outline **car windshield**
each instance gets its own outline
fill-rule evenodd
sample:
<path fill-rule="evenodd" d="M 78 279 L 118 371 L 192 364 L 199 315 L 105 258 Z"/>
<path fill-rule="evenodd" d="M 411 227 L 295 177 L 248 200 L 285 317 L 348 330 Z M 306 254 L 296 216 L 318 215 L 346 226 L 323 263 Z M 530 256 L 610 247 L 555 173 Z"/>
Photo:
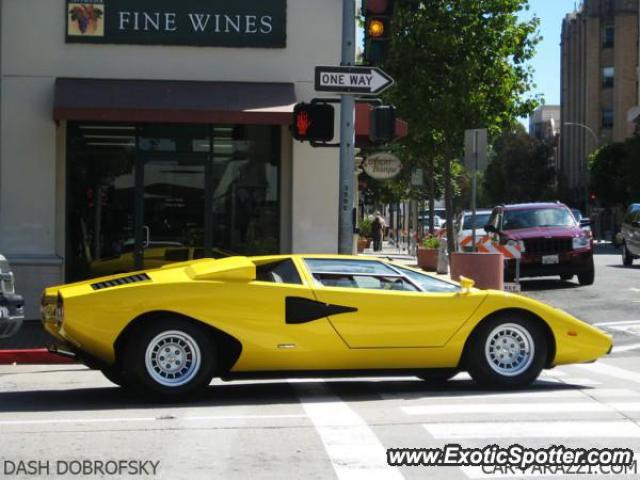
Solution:
<path fill-rule="evenodd" d="M 475 228 L 480 229 L 489 223 L 490 213 L 477 213 L 476 215 Z M 462 229 L 465 230 L 470 230 L 473 228 L 472 215 L 470 214 L 465 214 Z"/>
<path fill-rule="evenodd" d="M 548 208 L 527 209 L 517 210 L 509 210 L 505 211 L 502 227 L 503 230 L 508 230 L 529 228 L 538 227 L 570 227 L 576 225 L 575 219 L 569 210 L 565 208 L 557 208 L 552 207 Z"/>

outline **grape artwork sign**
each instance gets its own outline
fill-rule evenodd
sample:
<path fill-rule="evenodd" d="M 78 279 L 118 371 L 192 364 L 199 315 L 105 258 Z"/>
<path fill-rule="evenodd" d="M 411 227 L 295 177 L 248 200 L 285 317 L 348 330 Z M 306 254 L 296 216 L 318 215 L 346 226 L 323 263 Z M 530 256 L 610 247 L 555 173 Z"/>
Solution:
<path fill-rule="evenodd" d="M 66 43 L 130 44 L 208 46 L 229 47 L 286 48 L 286 0 L 236 0 L 232 2 L 221 0 L 206 1 L 195 0 L 66 0 Z"/>

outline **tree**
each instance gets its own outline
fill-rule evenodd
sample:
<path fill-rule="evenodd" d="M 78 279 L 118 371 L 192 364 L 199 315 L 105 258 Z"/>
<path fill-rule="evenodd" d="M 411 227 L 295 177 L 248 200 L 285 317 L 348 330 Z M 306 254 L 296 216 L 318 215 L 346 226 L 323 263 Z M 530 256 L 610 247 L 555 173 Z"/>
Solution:
<path fill-rule="evenodd" d="M 590 176 L 590 188 L 597 198 L 599 203 L 604 206 L 614 206 L 619 205 L 624 206 L 640 198 L 640 136 L 636 135 L 624 142 L 611 143 L 600 148 L 591 155 L 589 160 Z"/>
<path fill-rule="evenodd" d="M 443 176 L 448 224 L 452 223 L 453 207 L 452 161 L 462 156 L 465 129 L 485 127 L 494 134 L 515 123 L 516 119 L 531 112 L 536 105 L 536 99 L 523 97 L 531 86 L 531 70 L 527 65 L 538 39 L 535 33 L 539 21 L 519 22 L 517 15 L 518 11 L 529 6 L 526 0 L 413 0 L 399 2 L 394 18 L 391 47 L 383 68 L 396 79 L 396 85 L 388 95 L 390 101 L 396 105 L 399 115 L 410 123 L 409 134 L 404 143 L 413 151 L 412 157 L 426 162 L 440 159 Z M 453 247 L 453 229 L 448 229 L 450 251 Z"/>
<path fill-rule="evenodd" d="M 550 200 L 554 197 L 556 189 L 554 184 L 555 170 L 552 165 L 553 149 L 550 145 L 527 134 L 519 123 L 514 129 L 509 129 L 499 136 L 494 143 L 494 155 L 492 160 L 489 164 L 483 180 L 483 187 L 490 204 L 540 201 L 545 200 Z"/>

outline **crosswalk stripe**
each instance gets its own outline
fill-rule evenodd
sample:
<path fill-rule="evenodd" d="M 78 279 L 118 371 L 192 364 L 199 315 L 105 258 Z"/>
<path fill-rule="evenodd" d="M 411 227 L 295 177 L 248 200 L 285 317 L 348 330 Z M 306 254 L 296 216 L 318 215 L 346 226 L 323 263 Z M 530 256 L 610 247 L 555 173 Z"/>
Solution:
<path fill-rule="evenodd" d="M 619 410 L 632 411 L 640 411 L 640 403 L 619 403 L 625 408 L 612 407 L 592 401 L 593 402 L 549 403 L 510 403 L 488 404 L 461 404 L 414 406 L 402 407 L 401 410 L 408 415 L 438 415 L 461 414 L 493 414 L 536 413 L 562 413 L 573 412 L 577 413 L 584 412 L 613 412 L 615 408 Z"/>
<path fill-rule="evenodd" d="M 338 397 L 332 394 L 327 387 L 319 383 L 311 385 L 307 384 L 293 384 L 303 408 L 318 432 L 338 478 L 347 480 L 356 479 L 400 479 L 404 478 L 398 469 L 387 465 L 386 460 L 386 450 L 372 430 L 360 416 Z"/>
<path fill-rule="evenodd" d="M 436 439 L 480 439 L 503 438 L 640 438 L 640 426 L 630 421 L 547 421 L 543 422 L 491 422 L 469 423 L 441 423 L 424 425 L 425 429 Z"/>
<path fill-rule="evenodd" d="M 612 353 L 618 353 L 631 351 L 640 349 L 640 344 L 629 344 L 631 345 L 614 346 L 612 350 Z"/>
<path fill-rule="evenodd" d="M 591 372 L 617 378 L 622 379 L 636 383 L 640 383 L 640 373 L 638 373 L 600 362 L 599 363 L 574 365 L 577 368 L 587 370 Z"/>

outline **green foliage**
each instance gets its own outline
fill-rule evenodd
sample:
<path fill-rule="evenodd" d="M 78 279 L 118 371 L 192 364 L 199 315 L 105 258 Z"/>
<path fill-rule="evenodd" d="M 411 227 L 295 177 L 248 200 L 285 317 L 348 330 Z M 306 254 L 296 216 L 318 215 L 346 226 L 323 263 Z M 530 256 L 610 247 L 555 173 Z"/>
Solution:
<path fill-rule="evenodd" d="M 397 107 L 398 116 L 409 122 L 409 135 L 401 142 L 409 154 L 401 157 L 404 162 L 426 168 L 430 161 L 436 161 L 436 171 L 442 176 L 448 215 L 453 215 L 453 197 L 467 190 L 461 186 L 465 176 L 452 161 L 462 157 L 465 129 L 487 128 L 492 137 L 516 123 L 518 118 L 529 114 L 537 106 L 538 98 L 526 96 L 532 85 L 532 70 L 528 64 L 535 52 L 539 19 L 523 22 L 518 19 L 518 11 L 528 7 L 528 0 L 417 0 L 410 2 L 398 2 L 393 22 L 391 48 L 382 67 L 397 81 L 385 98 Z M 451 230 L 450 245 L 454 244 Z"/>
<path fill-rule="evenodd" d="M 636 135 L 624 142 L 605 145 L 591 155 L 589 161 L 591 180 L 590 188 L 596 195 L 598 202 L 604 206 L 626 205 L 640 199 L 640 136 Z"/>
<path fill-rule="evenodd" d="M 422 242 L 422 246 L 427 249 L 438 249 L 440 246 L 440 240 L 436 237 L 430 234 L 424 238 Z"/>
<path fill-rule="evenodd" d="M 371 237 L 372 227 L 372 222 L 369 218 L 365 217 L 365 218 L 361 219 L 359 223 L 359 233 L 360 237 Z"/>
<path fill-rule="evenodd" d="M 483 179 L 483 187 L 489 205 L 504 203 L 529 202 L 554 199 L 556 190 L 554 183 L 555 170 L 552 165 L 554 152 L 551 146 L 532 137 L 526 133 L 520 124 L 514 129 L 507 130 L 498 137 L 494 144 L 494 157 L 490 163 Z"/>

